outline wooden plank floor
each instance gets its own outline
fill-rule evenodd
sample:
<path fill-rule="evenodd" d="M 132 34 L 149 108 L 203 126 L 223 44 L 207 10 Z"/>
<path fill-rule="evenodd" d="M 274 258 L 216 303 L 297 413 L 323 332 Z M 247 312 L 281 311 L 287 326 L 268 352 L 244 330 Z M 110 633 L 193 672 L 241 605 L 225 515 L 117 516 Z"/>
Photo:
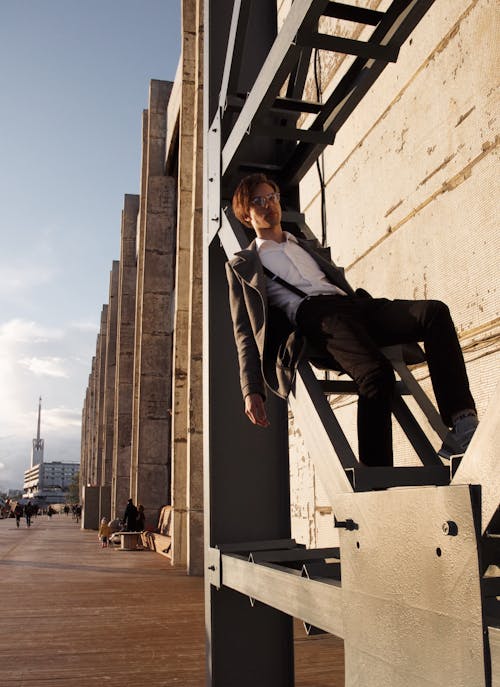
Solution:
<path fill-rule="evenodd" d="M 70 516 L 58 515 L 50 519 L 46 516 L 37 517 L 29 530 L 23 520 L 19 531 L 13 519 L 0 520 L 0 617 L 1 629 L 0 652 L 0 684 L 12 687 L 92 687 L 108 685 L 112 687 L 205 687 L 205 646 L 203 581 L 172 567 L 166 558 L 148 551 L 131 552 L 99 548 L 96 532 L 82 531 Z M 296 687 L 342 687 L 344 682 L 342 641 L 327 635 L 307 638 L 298 622 L 295 644 L 296 662 Z"/>

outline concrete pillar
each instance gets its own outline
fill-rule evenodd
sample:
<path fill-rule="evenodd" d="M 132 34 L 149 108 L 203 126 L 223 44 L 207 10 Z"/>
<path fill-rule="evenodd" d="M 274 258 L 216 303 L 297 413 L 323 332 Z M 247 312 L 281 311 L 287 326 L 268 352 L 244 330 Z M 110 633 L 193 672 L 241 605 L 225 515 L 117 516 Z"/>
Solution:
<path fill-rule="evenodd" d="M 96 389 L 97 395 L 96 418 L 96 453 L 95 482 L 98 486 L 102 484 L 102 473 L 104 442 L 104 401 L 105 383 L 107 328 L 108 304 L 102 306 L 100 325 L 100 329 L 96 354 Z"/>
<path fill-rule="evenodd" d="M 104 516 L 109 522 L 111 517 L 111 485 L 101 485 L 99 488 L 99 523 Z"/>
<path fill-rule="evenodd" d="M 82 516 L 81 525 L 82 529 L 89 529 L 98 530 L 99 524 L 99 510 L 100 488 L 96 486 L 83 486 L 82 505 Z"/>
<path fill-rule="evenodd" d="M 175 181 L 163 173 L 165 153 L 166 111 L 172 83 L 153 80 L 150 85 L 149 107 L 143 121 L 143 159 L 141 185 L 141 208 L 138 240 L 134 388 L 131 489 L 134 502 L 143 504 L 146 514 L 146 525 L 156 526 L 161 508 L 169 502 L 172 340 L 172 325 L 171 316 L 174 281 L 173 269 L 175 244 Z"/>
<path fill-rule="evenodd" d="M 174 362 L 172 436 L 172 563 L 176 565 L 187 565 L 188 487 L 189 387 L 188 383 L 190 338 L 189 325 L 191 303 L 190 298 L 192 235 L 194 127 L 196 56 L 196 12 L 191 0 L 182 0 L 182 76 L 179 135 L 177 226 L 175 319 L 174 336 Z"/>
<path fill-rule="evenodd" d="M 202 309 L 203 279 L 202 281 L 203 221 L 202 212 L 203 206 L 203 0 L 197 0 L 195 20 L 196 31 L 195 59 L 195 83 L 193 117 L 193 181 L 191 231 L 191 243 L 189 311 L 188 392 L 187 475 L 187 570 L 190 575 L 203 575 L 203 436 L 202 352 L 203 348 L 202 329 L 203 314 Z"/>
<path fill-rule="evenodd" d="M 90 479 L 91 457 L 91 424 L 90 420 L 91 414 L 91 395 L 92 391 L 91 386 L 91 374 L 89 374 L 88 383 L 86 392 L 85 411 L 85 428 L 83 462 L 81 466 L 81 477 L 80 481 L 82 487 L 88 484 Z"/>
<path fill-rule="evenodd" d="M 87 387 L 86 389 L 84 402 L 82 412 L 81 439 L 80 456 L 79 487 L 79 499 L 81 503 L 83 485 L 86 484 L 86 477 L 88 469 L 88 456 L 87 433 L 87 418 L 89 399 L 89 388 Z"/>
<path fill-rule="evenodd" d="M 122 516 L 130 493 L 130 474 L 132 427 L 132 404 L 135 310 L 136 276 L 136 230 L 139 201 L 138 196 L 126 194 L 124 201 L 124 208 L 122 214 L 120 255 L 117 292 L 116 358 L 115 379 L 113 445 L 112 462 L 111 513 L 113 518 Z"/>
<path fill-rule="evenodd" d="M 118 295 L 119 261 L 113 261 L 110 276 L 106 340 L 106 355 L 104 389 L 103 428 L 103 454 L 101 476 L 101 485 L 111 485 L 112 475 L 114 417 L 115 382 L 116 370 L 116 347 Z"/>
<path fill-rule="evenodd" d="M 97 388 L 97 375 L 96 370 L 97 362 L 95 354 L 92 359 L 90 386 L 91 384 L 89 425 L 90 455 L 89 465 L 88 484 L 95 485 L 97 480 L 96 468 L 97 460 L 96 456 L 97 452 L 97 401 L 98 397 Z M 96 344 L 96 351 L 97 349 L 97 342 Z"/>

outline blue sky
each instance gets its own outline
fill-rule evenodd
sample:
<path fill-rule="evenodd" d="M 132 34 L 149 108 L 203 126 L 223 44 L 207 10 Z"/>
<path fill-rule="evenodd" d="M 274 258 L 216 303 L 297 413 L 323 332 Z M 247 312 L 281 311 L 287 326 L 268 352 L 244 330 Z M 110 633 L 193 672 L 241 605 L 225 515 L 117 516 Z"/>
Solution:
<path fill-rule="evenodd" d="M 35 433 L 38 396 L 43 397 L 42 424 L 46 460 L 79 460 L 81 411 L 103 303 L 107 301 L 111 260 L 118 259 L 121 213 L 124 193 L 139 193 L 141 114 L 147 106 L 149 79 L 173 80 L 180 54 L 180 0 L 0 0 L 0 489 L 21 486 L 24 469 L 28 467 L 32 437 Z"/>

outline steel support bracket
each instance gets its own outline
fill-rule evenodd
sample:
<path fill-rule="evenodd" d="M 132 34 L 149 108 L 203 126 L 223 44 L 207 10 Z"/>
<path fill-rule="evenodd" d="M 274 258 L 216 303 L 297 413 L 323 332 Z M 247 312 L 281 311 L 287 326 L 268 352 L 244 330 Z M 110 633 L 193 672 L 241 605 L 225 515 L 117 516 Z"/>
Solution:
<path fill-rule="evenodd" d="M 430 685 L 451 685 L 455 687 L 486 686 L 490 665 L 483 605 L 479 546 L 480 505 L 473 487 L 461 486 L 397 488 L 385 491 L 338 495 L 335 504 L 336 518 L 346 521 L 351 518 L 360 525 L 358 530 L 346 528 L 340 530 L 346 683 L 366 687 L 406 684 L 418 687 Z M 496 592 L 496 582 L 491 582 L 491 590 Z"/>
<path fill-rule="evenodd" d="M 209 245 L 219 230 L 222 220 L 222 210 L 220 205 L 221 191 L 221 113 L 219 108 L 209 128 L 208 133 L 207 173 L 208 181 L 208 216 L 207 228 L 208 234 L 207 241 Z"/>
<path fill-rule="evenodd" d="M 218 548 L 208 547 L 206 550 L 205 558 L 206 564 L 206 577 L 210 584 L 216 587 L 216 589 L 220 589 L 221 585 L 221 552 Z"/>

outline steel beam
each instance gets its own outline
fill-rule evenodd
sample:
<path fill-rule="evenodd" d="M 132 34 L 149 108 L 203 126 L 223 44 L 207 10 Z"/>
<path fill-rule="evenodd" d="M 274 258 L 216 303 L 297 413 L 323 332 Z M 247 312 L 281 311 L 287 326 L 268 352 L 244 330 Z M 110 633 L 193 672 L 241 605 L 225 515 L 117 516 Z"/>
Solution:
<path fill-rule="evenodd" d="M 424 466 L 443 466 L 427 436 L 418 423 L 402 397 L 396 396 L 393 398 L 392 411 L 394 415 Z"/>
<path fill-rule="evenodd" d="M 300 45 L 309 46 L 313 48 L 327 51 L 359 56 L 370 59 L 381 60 L 385 62 L 396 62 L 399 54 L 399 47 L 395 46 L 387 46 L 379 45 L 370 41 L 362 41 L 335 36 L 332 36 L 316 32 L 312 34 L 306 33 L 298 33 L 297 41 Z"/>
<path fill-rule="evenodd" d="M 256 124 L 253 128 L 253 136 L 263 136 L 277 140 L 303 141 L 307 142 L 331 144 L 333 141 L 332 135 L 328 132 L 314 131 L 286 126 L 272 126 L 260 124 Z"/>
<path fill-rule="evenodd" d="M 383 12 L 355 6 L 345 5 L 346 4 L 331 1 L 325 10 L 324 15 L 332 18 L 336 18 L 364 24 L 376 26 L 384 16 Z"/>
<path fill-rule="evenodd" d="M 430 425 L 443 442 L 449 431 L 443 422 L 435 407 L 423 390 L 402 359 L 400 352 L 395 355 L 391 353 L 389 348 L 386 354 L 394 368 L 426 417 Z"/>
<path fill-rule="evenodd" d="M 226 57 L 219 98 L 219 105 L 222 112 L 224 112 L 228 95 L 236 92 L 241 63 L 243 56 L 243 49 L 246 30 L 249 14 L 251 0 L 235 0 L 233 8 L 232 16 L 227 45 Z"/>
<path fill-rule="evenodd" d="M 264 432 L 254 428 L 245 416 L 239 381 L 238 365 L 228 301 L 224 264 L 227 256 L 217 240 L 213 240 L 222 222 L 221 201 L 227 179 L 223 179 L 220 170 L 220 159 L 223 136 L 220 113 L 220 93 L 231 80 L 224 69 L 227 43 L 231 27 L 229 20 L 234 4 L 231 0 L 211 0 L 205 3 L 204 106 L 204 139 L 209 149 L 204 161 L 203 333 L 204 443 L 204 490 L 206 565 L 205 585 L 207 646 L 207 682 L 212 687 L 250 687 L 257 683 L 263 687 L 294 684 L 293 629 L 291 618 L 270 607 L 262 606 L 252 609 L 245 598 L 220 584 L 220 559 L 216 548 L 218 544 L 269 539 L 285 539 L 290 537 L 289 477 L 286 404 L 275 397 L 267 404 L 272 426 Z M 243 52 L 238 83 L 250 85 L 274 39 L 276 7 L 264 0 L 253 0 L 249 19 L 256 37 L 249 60 Z"/>
<path fill-rule="evenodd" d="M 306 445 L 312 456 L 317 470 L 329 498 L 329 502 L 333 505 L 337 492 L 352 492 L 353 489 L 344 469 L 357 467 L 359 464 L 341 428 L 319 386 L 309 363 L 301 363 L 297 375 L 293 392 L 289 395 L 289 405 L 296 420 L 301 429 Z M 338 452 L 336 456 L 334 446 Z"/>
<path fill-rule="evenodd" d="M 256 564 L 236 555 L 222 555 L 222 584 L 247 596 L 252 599 L 271 605 L 286 614 L 300 619 L 339 637 L 343 637 L 342 589 L 339 580 L 318 581 L 299 576 L 288 569 L 269 563 Z"/>
<path fill-rule="evenodd" d="M 278 95 L 283 82 L 298 60 L 300 55 L 300 49 L 295 42 L 295 38 L 299 29 L 305 25 L 314 26 L 317 22 L 329 0 L 302 0 L 293 4 L 260 72 L 222 151 L 222 174 L 226 173 L 236 154 L 244 137 L 246 137 L 257 114 L 261 110 L 268 110 Z"/>

